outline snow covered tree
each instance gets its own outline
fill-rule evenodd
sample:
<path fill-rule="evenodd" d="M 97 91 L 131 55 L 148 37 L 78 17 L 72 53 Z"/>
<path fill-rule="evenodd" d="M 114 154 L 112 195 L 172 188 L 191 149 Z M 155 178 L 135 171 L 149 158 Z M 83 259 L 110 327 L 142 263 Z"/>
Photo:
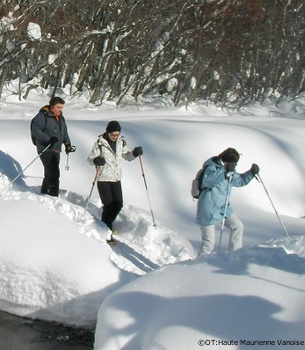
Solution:
<path fill-rule="evenodd" d="M 70 95 L 85 91 L 89 94 L 89 102 L 97 104 L 107 99 L 121 104 L 127 97 L 136 100 L 147 95 L 164 96 L 173 104 L 188 103 L 203 99 L 226 105 L 233 103 L 241 106 L 252 100 L 261 101 L 271 96 L 296 96 L 304 90 L 304 28 L 305 8 L 303 0 L 278 1 L 268 0 L 173 0 L 166 2 L 159 0 L 62 0 L 58 1 L 24 0 L 5 0 L 0 5 L 0 97 L 5 82 L 20 79 L 19 95 L 25 99 L 30 90 L 38 86 L 51 89 L 54 95 L 60 88 L 70 87 Z"/>

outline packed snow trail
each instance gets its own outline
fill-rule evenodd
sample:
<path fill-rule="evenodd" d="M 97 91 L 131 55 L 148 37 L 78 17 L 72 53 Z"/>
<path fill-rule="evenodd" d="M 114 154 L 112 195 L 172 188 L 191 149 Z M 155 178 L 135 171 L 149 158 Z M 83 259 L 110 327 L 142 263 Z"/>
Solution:
<path fill-rule="evenodd" d="M 119 234 L 115 238 L 120 244 L 111 248 L 110 258 L 119 268 L 137 274 L 143 274 L 154 270 L 159 267 L 179 261 L 193 258 L 191 245 L 185 238 L 161 226 L 156 228 L 152 226 L 151 218 L 147 212 L 135 208 L 131 206 L 124 206 L 116 221 L 115 226 Z M 46 195 L 40 195 L 38 187 L 27 187 L 23 186 L 17 191 L 12 189 L 5 175 L 2 175 L 2 200 L 29 200 L 38 202 L 49 210 L 55 211 L 64 215 L 77 225 L 79 232 L 102 243 L 111 238 L 111 231 L 98 218 L 101 214 L 100 201 L 92 198 L 88 206 L 88 210 L 86 210 L 87 198 L 74 192 L 70 192 L 65 190 L 60 190 L 59 198 Z"/>

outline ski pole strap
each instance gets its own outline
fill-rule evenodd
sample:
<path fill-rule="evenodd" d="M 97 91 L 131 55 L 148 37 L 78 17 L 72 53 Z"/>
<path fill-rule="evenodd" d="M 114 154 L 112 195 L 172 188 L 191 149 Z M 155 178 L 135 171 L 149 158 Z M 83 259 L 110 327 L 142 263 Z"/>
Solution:
<path fill-rule="evenodd" d="M 142 158 L 143 157 L 139 156 L 140 165 L 143 178 L 144 176 L 145 178 L 144 172 L 142 160 Z"/>
<path fill-rule="evenodd" d="M 67 152 L 67 157 L 65 169 L 67 172 L 70 168 L 69 167 L 69 155 Z"/>
<path fill-rule="evenodd" d="M 100 168 L 100 166 L 96 166 L 96 170 L 95 175 L 93 182 L 94 185 L 97 180 L 99 174 Z"/>
<path fill-rule="evenodd" d="M 67 149 L 66 147 L 66 151 L 67 159 L 65 169 L 66 170 L 68 171 L 70 169 L 69 166 L 69 154 L 74 152 L 76 151 L 76 147 L 74 146 L 70 146 L 68 150 Z"/>

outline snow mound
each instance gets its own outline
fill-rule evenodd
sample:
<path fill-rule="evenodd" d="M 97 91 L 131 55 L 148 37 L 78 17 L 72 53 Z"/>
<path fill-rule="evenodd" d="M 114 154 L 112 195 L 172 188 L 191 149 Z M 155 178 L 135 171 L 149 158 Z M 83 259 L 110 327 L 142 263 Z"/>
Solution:
<path fill-rule="evenodd" d="M 120 242 L 115 246 L 109 246 L 106 241 L 111 235 L 109 229 L 97 218 L 101 211 L 99 203 L 90 202 L 86 211 L 87 198 L 72 192 L 62 190 L 58 198 L 39 194 L 39 188 L 19 186 L 18 190 L 12 189 L 6 176 L 2 174 L 0 182 L 0 211 L 5 214 L 1 220 L 0 253 L 0 302 L 0 309 L 19 315 L 73 324 L 80 326 L 91 326 L 95 325 L 98 308 L 107 295 L 125 283 L 167 264 L 193 258 L 192 246 L 186 239 L 159 224 L 154 228 L 147 213 L 126 205 L 118 218 L 117 229 L 119 233 L 116 239 Z"/>
<path fill-rule="evenodd" d="M 305 288 L 305 280 L 304 237 L 291 237 L 233 253 L 208 256 L 162 268 L 124 286 L 106 299 L 99 310 L 95 345 L 94 350 L 172 349 L 183 350 L 205 345 L 215 349 L 227 348 L 230 341 L 230 349 L 240 349 L 244 345 L 252 345 L 251 348 L 258 349 L 268 345 L 260 342 L 268 341 L 275 345 L 283 344 L 288 345 L 295 341 L 301 341 L 300 336 L 305 325 L 305 301 L 303 295 Z"/>

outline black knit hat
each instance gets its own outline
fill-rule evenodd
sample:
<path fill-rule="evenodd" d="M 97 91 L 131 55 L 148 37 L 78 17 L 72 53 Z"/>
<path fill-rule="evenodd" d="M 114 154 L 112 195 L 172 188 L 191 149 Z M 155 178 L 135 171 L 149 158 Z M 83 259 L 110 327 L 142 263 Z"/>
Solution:
<path fill-rule="evenodd" d="M 106 132 L 109 133 L 117 131 L 121 132 L 119 131 L 121 131 L 121 127 L 119 123 L 116 121 L 110 121 L 107 126 L 106 128 Z"/>
<path fill-rule="evenodd" d="M 227 148 L 227 149 L 223 151 L 223 152 L 219 154 L 219 156 L 223 162 L 227 163 L 232 162 L 238 163 L 240 155 L 239 154 L 236 149 L 232 148 Z"/>

